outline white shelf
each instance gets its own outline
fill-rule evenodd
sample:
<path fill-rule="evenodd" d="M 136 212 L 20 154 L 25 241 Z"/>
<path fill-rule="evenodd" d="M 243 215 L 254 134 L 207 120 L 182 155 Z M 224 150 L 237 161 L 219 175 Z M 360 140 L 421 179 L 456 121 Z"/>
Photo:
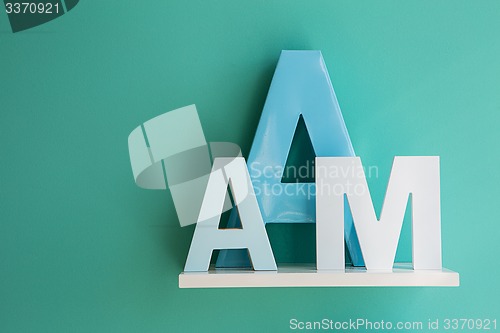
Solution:
<path fill-rule="evenodd" d="M 436 270 L 422 270 L 414 271 L 410 264 L 395 264 L 392 271 L 368 271 L 364 268 L 352 267 L 346 267 L 345 271 L 317 271 L 314 265 L 302 264 L 280 265 L 277 271 L 261 271 L 226 269 L 211 269 L 207 272 L 184 272 L 179 275 L 179 288 L 225 288 L 248 287 L 381 287 L 396 286 L 400 287 L 409 286 L 459 286 L 459 274 L 448 269 Z"/>

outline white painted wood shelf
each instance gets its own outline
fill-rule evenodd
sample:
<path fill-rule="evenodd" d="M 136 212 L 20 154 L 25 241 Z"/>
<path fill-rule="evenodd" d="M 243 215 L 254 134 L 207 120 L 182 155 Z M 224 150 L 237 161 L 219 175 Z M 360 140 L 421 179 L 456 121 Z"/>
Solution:
<path fill-rule="evenodd" d="M 231 288 L 254 287 L 392 287 L 432 287 L 454 287 L 459 286 L 459 273 L 447 269 L 437 270 L 413 270 L 411 264 L 395 264 L 392 271 L 368 271 L 364 268 L 354 267 L 346 267 L 345 271 L 317 271 L 314 264 L 294 264 L 292 265 L 278 265 L 278 271 L 262 271 L 227 269 L 216 269 L 212 268 L 207 272 L 182 272 L 179 276 L 179 288 Z"/>

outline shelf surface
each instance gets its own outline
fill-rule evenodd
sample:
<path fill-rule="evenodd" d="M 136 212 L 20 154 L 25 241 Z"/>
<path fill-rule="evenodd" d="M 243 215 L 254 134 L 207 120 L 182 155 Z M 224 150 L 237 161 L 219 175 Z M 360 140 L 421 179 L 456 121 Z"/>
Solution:
<path fill-rule="evenodd" d="M 211 269 L 207 272 L 182 272 L 179 276 L 179 288 L 227 288 L 250 287 L 385 287 L 394 286 L 402 287 L 409 286 L 420 287 L 424 286 L 445 287 L 459 286 L 459 274 L 448 269 L 436 270 L 413 270 L 411 264 L 395 264 L 392 271 L 368 271 L 363 267 L 346 267 L 345 271 L 317 271 L 314 264 L 290 264 L 286 265 L 279 265 L 277 271 L 262 271 L 227 269 Z"/>

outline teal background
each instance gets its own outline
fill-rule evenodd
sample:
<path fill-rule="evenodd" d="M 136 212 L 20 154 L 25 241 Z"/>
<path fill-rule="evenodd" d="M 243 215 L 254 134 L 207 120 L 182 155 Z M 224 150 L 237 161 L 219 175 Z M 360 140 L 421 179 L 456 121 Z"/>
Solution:
<path fill-rule="evenodd" d="M 285 332 L 291 318 L 306 320 L 365 318 L 372 320 L 415 321 L 450 318 L 500 318 L 498 246 L 500 212 L 498 208 L 500 91 L 500 1 L 151 1 L 81 1 L 73 11 L 44 25 L 13 35 L 5 13 L 0 13 L 0 332 Z M 238 142 L 247 156 L 279 54 L 282 49 L 322 49 L 354 146 L 364 164 L 379 166 L 380 178 L 369 180 L 377 211 L 381 206 L 393 155 L 441 155 L 443 265 L 462 274 L 460 288 L 315 288 L 179 290 L 177 277 L 183 267 L 194 227 L 180 228 L 169 191 L 145 191 L 134 185 L 127 149 L 127 135 L 142 122 L 169 110 L 196 103 L 208 141 Z M 273 246 L 283 258 L 299 258 L 314 245 L 314 239 L 296 240 L 301 234 L 284 227 L 284 235 L 304 248 L 289 256 L 277 229 L 272 230 Z M 410 253 L 406 235 L 398 256 Z"/>

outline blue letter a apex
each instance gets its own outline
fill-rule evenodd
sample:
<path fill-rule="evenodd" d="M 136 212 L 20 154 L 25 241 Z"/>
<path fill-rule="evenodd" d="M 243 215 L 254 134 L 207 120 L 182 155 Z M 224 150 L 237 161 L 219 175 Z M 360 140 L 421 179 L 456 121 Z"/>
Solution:
<path fill-rule="evenodd" d="M 320 51 L 282 51 L 268 94 L 248 159 L 248 168 L 262 214 L 264 223 L 316 223 L 315 201 L 315 183 L 282 183 L 282 176 L 276 170 L 284 170 L 296 128 L 301 115 L 304 121 L 317 157 L 337 156 L 342 157 L 351 157 L 355 155 L 327 69 Z M 349 207 L 345 204 L 345 239 L 354 266 L 363 266 L 364 264 Z M 241 267 L 250 265 L 247 256 L 240 252 L 232 253 L 222 250 L 217 262 L 217 267 Z M 232 214 L 232 225 L 238 224 L 237 214 Z"/>

